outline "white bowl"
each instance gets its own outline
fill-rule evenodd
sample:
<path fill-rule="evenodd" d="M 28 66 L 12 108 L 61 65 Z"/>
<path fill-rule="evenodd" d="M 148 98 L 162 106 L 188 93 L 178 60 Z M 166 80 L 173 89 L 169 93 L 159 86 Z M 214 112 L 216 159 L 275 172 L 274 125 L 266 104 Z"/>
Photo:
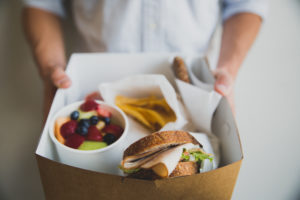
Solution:
<path fill-rule="evenodd" d="M 79 101 L 66 106 L 56 113 L 51 120 L 49 126 L 49 134 L 52 141 L 55 145 L 57 152 L 59 161 L 65 164 L 89 170 L 95 171 L 115 174 L 119 173 L 118 165 L 119 165 L 122 158 L 122 153 L 125 149 L 124 140 L 128 132 L 128 120 L 125 114 L 122 110 L 115 106 L 109 104 L 102 101 L 95 101 L 98 103 L 104 108 L 111 112 L 112 116 L 112 121 L 113 123 L 121 126 L 124 130 L 120 138 L 110 145 L 106 147 L 100 149 L 94 150 L 80 150 L 71 148 L 61 143 L 57 140 L 55 136 L 54 131 L 55 122 L 58 117 L 65 117 L 70 116 L 71 113 L 79 108 L 79 107 L 84 101 Z"/>

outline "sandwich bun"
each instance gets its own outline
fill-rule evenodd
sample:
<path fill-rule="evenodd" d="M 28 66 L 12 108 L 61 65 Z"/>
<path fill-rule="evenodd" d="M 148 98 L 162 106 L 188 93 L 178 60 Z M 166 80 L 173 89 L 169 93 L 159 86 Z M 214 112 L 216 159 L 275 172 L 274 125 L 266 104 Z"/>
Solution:
<path fill-rule="evenodd" d="M 202 148 L 202 145 L 191 135 L 187 132 L 183 131 L 163 131 L 159 132 L 156 132 L 149 135 L 135 142 L 128 147 L 125 151 L 123 155 L 123 159 L 124 159 L 129 156 L 146 153 L 150 151 L 150 149 L 153 149 L 158 148 L 162 146 L 178 145 L 190 143 L 197 144 Z"/>
<path fill-rule="evenodd" d="M 184 161 L 180 158 L 184 149 L 188 149 L 196 147 L 198 148 L 202 148 L 202 145 L 191 135 L 187 132 L 183 131 L 162 131 L 153 133 L 137 141 L 132 144 L 124 151 L 123 158 L 120 168 L 126 173 L 126 171 L 133 170 L 133 173 L 128 173 L 128 177 L 142 179 L 154 180 L 163 178 L 183 176 L 195 174 L 199 172 L 199 163 L 192 161 Z"/>

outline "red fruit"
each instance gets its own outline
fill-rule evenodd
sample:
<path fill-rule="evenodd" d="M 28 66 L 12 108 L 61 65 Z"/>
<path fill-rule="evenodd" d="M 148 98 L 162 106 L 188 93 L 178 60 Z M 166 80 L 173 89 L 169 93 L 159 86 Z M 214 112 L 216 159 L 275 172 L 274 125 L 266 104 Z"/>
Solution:
<path fill-rule="evenodd" d="M 66 139 L 72 135 L 75 134 L 75 131 L 77 127 L 77 121 L 75 120 L 71 120 L 67 122 L 62 125 L 60 129 L 61 135 Z"/>
<path fill-rule="evenodd" d="M 99 92 L 97 91 L 95 91 L 89 94 L 85 97 L 85 100 L 103 100 L 103 99 Z"/>
<path fill-rule="evenodd" d="M 93 100 L 86 100 L 80 107 L 81 110 L 85 112 L 87 112 L 93 110 L 97 110 L 99 104 L 97 103 Z"/>
<path fill-rule="evenodd" d="M 65 140 L 61 133 L 61 128 L 64 123 L 65 125 L 65 123 L 70 121 L 70 118 L 68 117 L 58 117 L 55 122 L 55 136 L 60 143 L 64 144 L 65 142 Z"/>
<path fill-rule="evenodd" d="M 106 133 L 110 133 L 116 136 L 116 138 L 118 138 L 122 135 L 123 131 L 123 128 L 117 125 L 111 124 L 106 126 L 101 130 Z"/>
<path fill-rule="evenodd" d="M 97 109 L 98 114 L 103 117 L 111 117 L 111 115 L 110 111 L 106 110 L 106 109 L 99 105 Z"/>
<path fill-rule="evenodd" d="M 72 135 L 66 139 L 65 145 L 72 148 L 77 149 L 84 141 L 85 140 L 84 137 L 77 134 L 74 134 Z"/>
<path fill-rule="evenodd" d="M 102 141 L 103 137 L 101 133 L 96 127 L 97 126 L 90 126 L 88 130 L 88 135 L 86 137 L 87 140 L 98 141 Z"/>

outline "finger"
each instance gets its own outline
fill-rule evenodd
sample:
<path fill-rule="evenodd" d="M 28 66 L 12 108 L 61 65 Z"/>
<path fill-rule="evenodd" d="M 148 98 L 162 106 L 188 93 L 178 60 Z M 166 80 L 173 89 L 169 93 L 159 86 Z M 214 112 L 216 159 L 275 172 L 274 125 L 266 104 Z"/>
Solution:
<path fill-rule="evenodd" d="M 235 116 L 235 112 L 236 114 L 235 110 L 235 106 L 234 93 L 232 89 L 230 93 L 229 94 L 228 96 L 227 94 L 227 99 L 230 105 L 233 115 Z"/>
<path fill-rule="evenodd" d="M 67 88 L 71 86 L 71 82 L 70 78 L 66 75 L 65 71 L 61 68 L 56 68 L 52 71 L 51 76 L 51 80 L 56 87 L 61 88 Z"/>
<path fill-rule="evenodd" d="M 216 81 L 215 82 L 214 89 L 221 94 L 221 95 L 226 96 L 231 92 L 232 88 L 233 81 L 232 80 L 229 74 L 225 73 L 227 72 L 217 72 L 215 73 L 215 77 Z"/>
<path fill-rule="evenodd" d="M 89 94 L 85 97 L 85 100 L 103 100 L 103 99 L 99 92 L 97 91 L 95 91 Z"/>

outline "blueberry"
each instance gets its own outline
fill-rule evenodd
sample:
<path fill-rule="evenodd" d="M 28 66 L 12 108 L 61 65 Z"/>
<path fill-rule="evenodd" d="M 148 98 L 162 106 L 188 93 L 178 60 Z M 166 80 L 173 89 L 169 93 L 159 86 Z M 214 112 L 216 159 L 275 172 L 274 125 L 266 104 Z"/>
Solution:
<path fill-rule="evenodd" d="M 83 126 L 87 128 L 91 127 L 90 126 L 90 122 L 89 119 L 81 119 L 78 124 L 78 125 L 82 127 Z"/>
<path fill-rule="evenodd" d="M 104 142 L 105 142 L 109 145 L 116 141 L 116 137 L 112 134 L 108 133 L 103 137 Z"/>
<path fill-rule="evenodd" d="M 99 120 L 97 116 L 92 116 L 90 119 L 90 124 L 92 125 L 96 125 L 97 124 Z"/>
<path fill-rule="evenodd" d="M 73 111 L 70 116 L 72 120 L 77 120 L 79 117 L 79 112 L 77 111 Z"/>
<path fill-rule="evenodd" d="M 108 117 L 104 117 L 103 120 L 104 121 L 106 125 L 110 124 L 111 119 Z"/>
<path fill-rule="evenodd" d="M 88 133 L 88 128 L 84 126 L 78 126 L 76 130 L 76 134 L 77 133 L 82 136 L 86 136 Z"/>

